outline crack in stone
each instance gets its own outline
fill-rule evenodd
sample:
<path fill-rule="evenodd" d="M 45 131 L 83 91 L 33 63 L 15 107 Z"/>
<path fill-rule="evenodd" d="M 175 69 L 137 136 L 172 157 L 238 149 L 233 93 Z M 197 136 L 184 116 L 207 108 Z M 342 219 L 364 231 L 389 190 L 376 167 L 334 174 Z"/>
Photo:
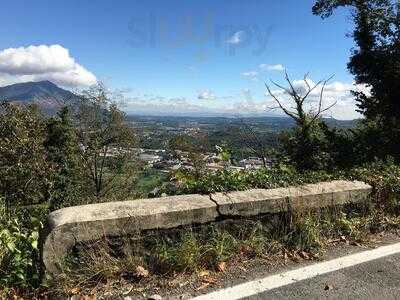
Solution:
<path fill-rule="evenodd" d="M 224 215 L 221 211 L 220 209 L 220 205 L 217 201 L 212 198 L 212 194 L 209 194 L 210 201 L 212 201 L 216 206 L 216 210 L 219 218 L 220 217 L 224 217 Z"/>

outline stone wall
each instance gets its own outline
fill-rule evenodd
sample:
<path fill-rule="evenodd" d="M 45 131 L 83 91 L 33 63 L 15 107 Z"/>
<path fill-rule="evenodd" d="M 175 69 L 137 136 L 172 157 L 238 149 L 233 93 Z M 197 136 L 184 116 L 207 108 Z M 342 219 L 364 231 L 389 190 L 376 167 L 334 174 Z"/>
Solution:
<path fill-rule="evenodd" d="M 44 265 L 48 273 L 55 274 L 59 272 L 59 263 L 73 246 L 78 243 L 91 241 L 103 236 L 117 236 L 123 234 L 133 234 L 145 230 L 167 229 L 183 226 L 213 222 L 222 219 L 256 216 L 261 214 L 285 212 L 289 210 L 310 209 L 361 202 L 366 200 L 372 189 L 368 184 L 356 181 L 332 181 L 295 187 L 272 189 L 257 189 L 237 192 L 223 193 L 218 193 L 207 195 L 187 195 L 148 199 L 140 199 L 129 201 L 103 203 L 71 207 L 58 210 L 49 215 L 46 227 L 41 236 L 41 252 Z"/>

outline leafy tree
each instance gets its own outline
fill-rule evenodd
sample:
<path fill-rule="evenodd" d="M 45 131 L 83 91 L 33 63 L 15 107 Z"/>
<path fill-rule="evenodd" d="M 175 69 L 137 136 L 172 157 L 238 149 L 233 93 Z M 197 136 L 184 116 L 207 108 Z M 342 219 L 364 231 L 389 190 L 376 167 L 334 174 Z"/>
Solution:
<path fill-rule="evenodd" d="M 378 148 L 384 150 L 369 155 L 378 156 L 392 155 L 400 159 L 400 106 L 400 8 L 399 1 L 387 0 L 317 0 L 313 7 L 313 13 L 324 18 L 329 17 L 335 9 L 346 6 L 351 8 L 354 24 L 353 38 L 357 46 L 352 52 L 348 67 L 351 73 L 355 75 L 356 83 L 365 85 L 371 89 L 367 92 L 359 91 L 354 92 L 360 111 L 366 116 L 365 125 L 366 135 L 374 135 L 379 128 L 380 133 L 374 145 Z"/>
<path fill-rule="evenodd" d="M 133 148 L 136 144 L 136 140 L 134 130 L 125 120 L 125 115 L 112 100 L 112 95 L 108 93 L 104 86 L 99 85 L 83 92 L 81 96 L 82 101 L 77 116 L 77 135 L 80 148 L 80 156 L 84 170 L 85 176 L 92 182 L 94 194 L 97 198 L 103 197 L 117 191 L 123 194 L 127 195 L 127 191 L 133 188 L 133 182 L 135 175 L 134 152 Z"/>
<path fill-rule="evenodd" d="M 22 205 L 29 205 L 42 203 L 51 198 L 52 188 L 52 178 L 54 171 L 51 165 L 47 160 L 47 154 L 43 145 L 46 131 L 45 120 L 36 106 L 30 105 L 24 106 L 5 102 L 1 102 L 0 107 L 0 194 L 4 198 L 8 207 Z"/>
<path fill-rule="evenodd" d="M 44 145 L 47 151 L 49 163 L 53 165 L 55 172 L 53 180 L 53 184 L 54 192 L 49 202 L 51 211 L 64 205 L 70 205 L 77 201 L 77 199 L 84 197 L 82 187 L 85 186 L 84 178 L 81 177 L 82 171 L 78 159 L 79 147 L 75 128 L 71 116 L 69 108 L 63 107 L 56 116 L 48 119 L 46 129 L 47 133 Z"/>

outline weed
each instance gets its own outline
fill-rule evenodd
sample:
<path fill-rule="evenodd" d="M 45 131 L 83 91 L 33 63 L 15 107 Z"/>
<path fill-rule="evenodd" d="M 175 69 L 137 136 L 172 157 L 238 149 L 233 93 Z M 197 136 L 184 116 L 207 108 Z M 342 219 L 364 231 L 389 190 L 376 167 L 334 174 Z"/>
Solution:
<path fill-rule="evenodd" d="M 218 265 L 218 263 L 227 261 L 236 253 L 239 243 L 235 237 L 231 233 L 227 231 L 223 231 L 216 229 L 214 229 L 211 235 L 211 238 L 207 246 L 206 257 L 204 264 L 210 267 L 214 267 Z"/>

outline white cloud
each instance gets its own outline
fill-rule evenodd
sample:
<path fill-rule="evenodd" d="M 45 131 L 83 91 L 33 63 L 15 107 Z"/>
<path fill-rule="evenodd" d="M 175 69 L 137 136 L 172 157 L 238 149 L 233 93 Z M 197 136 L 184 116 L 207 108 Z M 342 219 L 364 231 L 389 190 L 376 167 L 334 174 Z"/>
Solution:
<path fill-rule="evenodd" d="M 246 33 L 243 31 L 237 31 L 239 32 L 235 32 L 227 41 L 227 43 L 232 44 L 237 44 L 242 43 L 246 36 Z"/>
<path fill-rule="evenodd" d="M 16 75 L 42 74 L 52 72 L 63 72 L 71 69 L 74 67 L 75 63 L 74 59 L 70 57 L 68 50 L 59 45 L 54 45 L 48 46 L 43 45 L 39 46 L 34 46 L 6 49 L 0 52 L 0 72 Z"/>
<path fill-rule="evenodd" d="M 259 72 L 255 71 L 250 71 L 246 72 L 243 72 L 241 75 L 248 78 L 249 79 L 254 81 L 258 81 L 258 78 Z"/>
<path fill-rule="evenodd" d="M 199 104 L 195 104 L 187 99 L 183 97 L 179 97 L 169 98 L 160 96 L 150 95 L 139 95 L 131 97 L 127 97 L 124 102 L 124 109 L 130 113 L 140 114 L 161 115 L 176 115 L 197 114 L 211 111 L 204 105 Z"/>
<path fill-rule="evenodd" d="M 260 70 L 267 71 L 280 71 L 280 72 L 285 70 L 285 67 L 281 64 L 270 65 L 264 64 L 260 64 L 259 66 Z"/>
<path fill-rule="evenodd" d="M 283 116 L 282 111 L 269 109 L 277 105 L 269 95 L 259 97 L 253 94 L 251 90 L 247 89 L 243 89 L 234 96 L 218 97 L 222 101 L 197 101 L 182 97 L 169 98 L 151 95 L 141 95 L 125 99 L 126 110 L 131 113 L 157 115 L 206 115 L 210 116 L 215 115 L 242 116 L 267 116 L 276 115 Z M 362 116 L 355 111 L 356 107 L 354 99 L 350 91 L 356 89 L 367 91 L 366 87 L 352 85 L 354 84 L 336 81 L 326 85 L 323 103 L 325 107 L 337 100 L 337 104 L 323 115 L 326 117 L 332 117 L 343 120 L 359 118 Z M 317 89 L 310 95 L 306 110 L 316 109 L 316 105 L 319 98 L 320 89 Z M 280 90 L 277 90 L 273 92 L 281 99 L 283 104 L 289 107 L 293 106 L 288 95 Z M 300 89 L 302 85 L 302 80 L 297 80 L 295 84 L 296 88 Z M 310 84 L 315 82 L 309 79 Z"/>
<path fill-rule="evenodd" d="M 96 76 L 92 73 L 76 62 L 74 58 L 70 56 L 69 50 L 59 45 L 42 45 L 38 46 L 32 46 L 16 48 L 9 48 L 0 51 L 0 85 L 12 84 L 17 82 L 32 81 L 49 80 L 57 84 L 70 87 L 87 86 L 94 85 L 97 81 Z"/>
<path fill-rule="evenodd" d="M 258 72 L 256 71 L 250 71 L 246 72 L 243 72 L 242 75 L 244 76 L 253 77 L 258 75 Z"/>
<path fill-rule="evenodd" d="M 258 81 L 260 75 L 264 74 L 265 71 L 281 71 L 285 70 L 284 66 L 280 64 L 274 65 L 261 64 L 258 66 L 259 67 L 252 70 L 245 72 L 241 73 L 242 76 L 244 76 L 253 81 Z"/>
<path fill-rule="evenodd" d="M 198 99 L 203 100 L 215 100 L 216 98 L 215 94 L 212 91 L 208 90 L 204 90 L 199 92 Z"/>

